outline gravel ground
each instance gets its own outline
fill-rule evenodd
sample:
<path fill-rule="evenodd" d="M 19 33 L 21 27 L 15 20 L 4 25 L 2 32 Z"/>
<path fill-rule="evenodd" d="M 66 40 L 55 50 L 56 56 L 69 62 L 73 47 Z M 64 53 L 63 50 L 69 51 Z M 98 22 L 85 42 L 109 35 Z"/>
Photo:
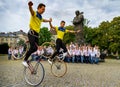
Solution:
<path fill-rule="evenodd" d="M 106 59 L 106 62 L 104 63 L 99 63 L 99 65 L 91 64 L 72 63 L 67 63 L 68 70 L 65 76 L 60 78 L 56 77 L 53 76 L 50 71 L 50 66 L 47 61 L 41 61 L 45 69 L 45 77 L 42 83 L 38 86 L 36 87 L 120 87 L 120 60 L 118 60 Z M 0 87 L 33 87 L 29 85 L 25 82 L 23 75 L 23 71 L 24 67 L 22 65 L 22 60 L 7 60 L 7 56 L 0 56 Z"/>

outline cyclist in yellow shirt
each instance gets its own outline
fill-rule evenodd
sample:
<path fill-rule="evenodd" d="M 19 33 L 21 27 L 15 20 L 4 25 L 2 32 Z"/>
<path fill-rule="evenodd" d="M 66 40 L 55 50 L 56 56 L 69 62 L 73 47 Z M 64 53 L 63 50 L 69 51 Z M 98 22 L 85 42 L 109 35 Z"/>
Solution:
<path fill-rule="evenodd" d="M 32 1 L 30 1 L 29 3 L 28 1 L 29 10 L 31 14 L 30 23 L 29 25 L 30 29 L 28 33 L 28 37 L 30 44 L 30 48 L 27 52 L 25 56 L 24 61 L 22 62 L 24 66 L 28 67 L 27 61 L 30 55 L 37 50 L 37 45 L 35 44 L 38 44 L 38 34 L 40 31 L 41 23 L 44 22 L 51 22 L 51 19 L 47 20 L 42 18 L 42 14 L 45 12 L 45 8 L 46 6 L 42 3 L 39 4 L 37 8 L 37 11 L 34 11 L 32 7 L 33 5 Z"/>
<path fill-rule="evenodd" d="M 59 54 L 60 47 L 61 48 L 62 48 L 64 53 L 63 54 L 64 58 L 67 54 L 67 49 L 65 45 L 62 40 L 63 40 L 64 34 L 68 32 L 75 33 L 80 32 L 80 30 L 76 31 L 68 30 L 67 31 L 65 27 L 64 29 L 65 23 L 65 21 L 61 21 L 60 23 L 60 27 L 54 27 L 51 22 L 52 22 L 52 18 L 51 20 L 50 18 L 51 21 L 49 22 L 50 26 L 50 28 L 55 30 L 57 34 L 56 47 L 56 51 L 52 56 L 50 60 L 49 58 L 48 61 L 51 65 L 52 64 L 51 59 L 52 59 L 58 54 Z"/>

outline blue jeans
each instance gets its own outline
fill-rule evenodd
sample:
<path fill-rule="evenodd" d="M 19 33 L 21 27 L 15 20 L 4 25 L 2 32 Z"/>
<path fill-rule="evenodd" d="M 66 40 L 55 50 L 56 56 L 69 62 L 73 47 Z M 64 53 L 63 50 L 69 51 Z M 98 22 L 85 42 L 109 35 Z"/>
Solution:
<path fill-rule="evenodd" d="M 11 60 L 11 54 L 8 54 L 8 60 Z"/>
<path fill-rule="evenodd" d="M 82 64 L 84 60 L 84 56 L 81 56 L 81 62 Z"/>
<path fill-rule="evenodd" d="M 95 57 L 92 57 L 91 55 L 90 62 L 92 65 L 94 62 Z"/>
<path fill-rule="evenodd" d="M 99 60 L 99 58 L 95 57 L 94 59 L 94 63 L 97 64 L 98 64 Z"/>
<path fill-rule="evenodd" d="M 72 61 L 74 64 L 75 60 L 75 56 L 72 56 Z"/>
<path fill-rule="evenodd" d="M 85 63 L 89 63 L 89 56 L 85 56 L 84 61 L 85 59 Z"/>
<path fill-rule="evenodd" d="M 89 63 L 91 63 L 91 56 L 89 54 Z"/>
<path fill-rule="evenodd" d="M 32 54 L 31 57 L 32 57 L 32 61 L 35 61 L 38 56 L 36 54 Z"/>
<path fill-rule="evenodd" d="M 78 56 L 80 55 L 76 56 L 76 62 L 80 62 L 80 56 Z"/>
<path fill-rule="evenodd" d="M 65 61 L 69 63 L 71 58 L 72 57 L 65 57 Z"/>

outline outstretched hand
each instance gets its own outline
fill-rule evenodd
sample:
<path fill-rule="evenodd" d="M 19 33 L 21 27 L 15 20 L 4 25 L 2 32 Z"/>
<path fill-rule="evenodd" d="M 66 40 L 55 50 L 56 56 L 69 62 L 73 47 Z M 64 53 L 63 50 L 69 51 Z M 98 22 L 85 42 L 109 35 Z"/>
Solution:
<path fill-rule="evenodd" d="M 50 17 L 49 22 L 52 22 L 52 18 L 51 19 Z"/>
<path fill-rule="evenodd" d="M 76 33 L 78 33 L 82 30 L 77 30 Z"/>
<path fill-rule="evenodd" d="M 32 6 L 33 4 L 32 0 L 31 2 L 30 0 L 28 3 L 29 6 Z"/>

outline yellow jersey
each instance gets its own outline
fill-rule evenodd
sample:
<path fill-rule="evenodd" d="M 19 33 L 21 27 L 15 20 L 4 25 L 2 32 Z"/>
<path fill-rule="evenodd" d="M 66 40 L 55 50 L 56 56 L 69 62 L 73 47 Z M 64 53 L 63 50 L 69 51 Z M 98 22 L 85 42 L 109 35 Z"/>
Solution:
<path fill-rule="evenodd" d="M 63 40 L 64 34 L 68 32 L 69 31 L 64 28 L 60 27 L 55 27 L 57 34 L 57 38 L 61 39 L 62 40 Z"/>
<path fill-rule="evenodd" d="M 31 16 L 30 20 L 30 24 L 29 25 L 30 29 L 31 29 L 38 33 L 40 32 L 41 22 L 43 22 L 43 18 L 42 17 L 39 13 L 34 11 L 34 15 L 32 16 Z"/>

